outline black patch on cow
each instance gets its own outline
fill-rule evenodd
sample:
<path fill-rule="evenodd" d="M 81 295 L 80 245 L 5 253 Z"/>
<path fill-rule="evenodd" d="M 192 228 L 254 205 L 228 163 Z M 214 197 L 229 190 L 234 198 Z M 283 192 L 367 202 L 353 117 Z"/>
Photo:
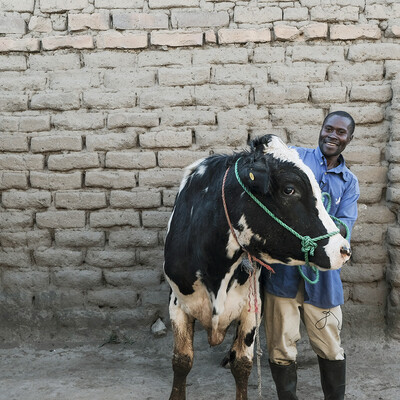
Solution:
<path fill-rule="evenodd" d="M 229 359 L 230 363 L 234 362 L 234 361 L 236 358 L 236 352 L 235 350 L 231 350 L 229 354 Z"/>
<path fill-rule="evenodd" d="M 254 328 L 250 332 L 246 334 L 244 341 L 246 345 L 246 346 L 250 347 L 253 343 L 254 342 L 254 338 L 256 327 L 252 327 Z"/>

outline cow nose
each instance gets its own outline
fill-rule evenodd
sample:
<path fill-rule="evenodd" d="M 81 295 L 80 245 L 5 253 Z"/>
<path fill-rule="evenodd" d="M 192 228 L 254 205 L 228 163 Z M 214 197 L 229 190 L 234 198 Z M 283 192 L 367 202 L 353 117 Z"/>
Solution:
<path fill-rule="evenodd" d="M 350 257 L 352 253 L 350 248 L 346 246 L 342 246 L 340 250 L 340 253 L 343 255 L 348 255 L 346 256 Z"/>

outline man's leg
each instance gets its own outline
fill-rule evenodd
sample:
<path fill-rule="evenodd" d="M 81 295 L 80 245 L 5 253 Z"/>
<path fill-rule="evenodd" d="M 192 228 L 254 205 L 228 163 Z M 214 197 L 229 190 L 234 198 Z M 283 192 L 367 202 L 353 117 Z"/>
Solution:
<path fill-rule="evenodd" d="M 296 391 L 297 382 L 296 363 L 297 350 L 296 344 L 300 337 L 300 313 L 299 309 L 303 297 L 301 293 L 294 299 L 278 297 L 268 293 L 265 296 L 264 320 L 269 356 L 269 360 L 271 371 L 276 387 L 279 400 L 297 400 Z"/>
<path fill-rule="evenodd" d="M 346 363 L 346 359 L 343 348 L 341 347 L 340 332 L 342 325 L 342 314 L 340 306 L 329 309 L 322 309 L 308 304 L 304 304 L 304 320 L 310 340 L 312 346 L 318 357 L 321 379 L 321 383 L 325 400 L 343 400 L 345 393 Z"/>

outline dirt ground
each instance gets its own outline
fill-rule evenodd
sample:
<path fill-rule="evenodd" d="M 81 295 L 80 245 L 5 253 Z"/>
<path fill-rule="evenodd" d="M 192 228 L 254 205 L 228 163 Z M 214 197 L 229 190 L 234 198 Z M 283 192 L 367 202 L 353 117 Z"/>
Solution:
<path fill-rule="evenodd" d="M 121 343 L 94 343 L 90 344 L 61 346 L 54 343 L 0 349 L 0 400 L 119 400 L 123 399 L 146 400 L 157 400 L 168 399 L 172 380 L 171 356 L 172 352 L 172 336 L 169 331 L 165 337 L 154 338 L 151 333 L 138 335 L 133 338 L 115 336 L 111 341 Z M 400 400 L 400 342 L 385 339 L 381 337 L 371 341 L 362 341 L 351 339 L 342 341 L 348 357 L 347 390 L 346 400 Z M 230 332 L 222 345 L 212 348 L 208 347 L 205 331 L 196 328 L 194 366 L 188 377 L 187 386 L 187 400 L 235 399 L 234 381 L 230 371 L 218 365 L 229 348 L 232 336 Z M 312 400 L 323 399 L 319 381 L 319 374 L 317 360 L 305 337 L 298 344 L 299 353 L 298 362 L 298 395 L 300 400 Z M 262 382 L 262 399 L 267 400 L 277 399 L 267 362 L 268 356 L 265 351 L 261 360 Z M 257 371 L 255 363 L 250 379 L 249 390 L 249 399 L 257 400 Z M 262 334 L 261 342 L 266 343 Z"/>

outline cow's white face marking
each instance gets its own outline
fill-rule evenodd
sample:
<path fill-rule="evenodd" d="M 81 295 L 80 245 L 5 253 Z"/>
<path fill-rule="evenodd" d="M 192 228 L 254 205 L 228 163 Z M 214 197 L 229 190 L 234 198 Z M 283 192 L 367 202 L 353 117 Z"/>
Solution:
<path fill-rule="evenodd" d="M 200 176 L 204 175 L 206 171 L 207 167 L 204 165 L 200 165 L 196 170 L 196 174 Z"/>

